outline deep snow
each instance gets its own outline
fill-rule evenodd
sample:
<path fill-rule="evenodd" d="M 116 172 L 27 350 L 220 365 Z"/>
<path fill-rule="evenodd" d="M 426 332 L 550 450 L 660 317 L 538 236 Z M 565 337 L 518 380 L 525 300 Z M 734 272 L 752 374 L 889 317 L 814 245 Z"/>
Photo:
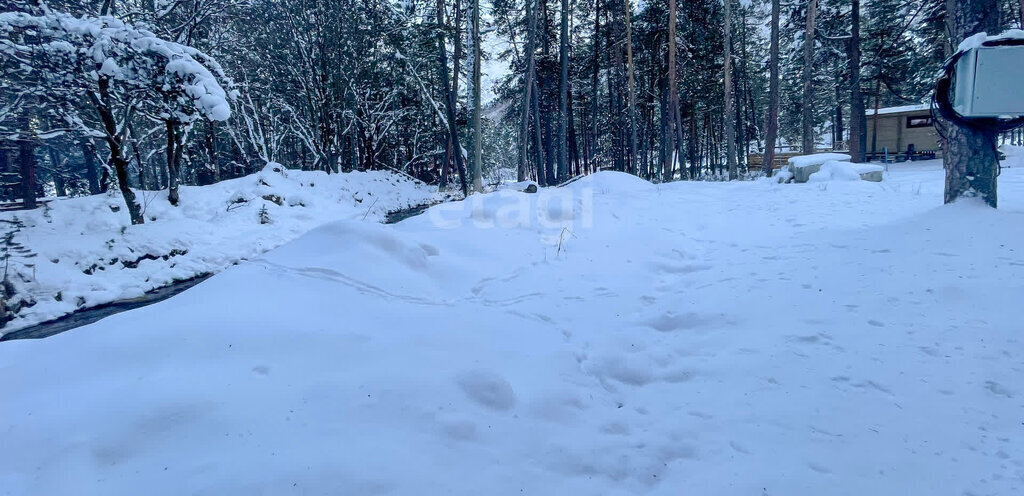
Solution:
<path fill-rule="evenodd" d="M 533 195 L 504 191 L 439 206 L 393 227 L 349 220 L 327 224 L 259 258 L 240 264 L 170 300 L 42 341 L 0 343 L 0 492 L 7 494 L 407 494 L 562 494 L 855 495 L 1020 494 L 1024 486 L 1024 351 L 1020 342 L 1024 269 L 1024 167 L 1005 169 L 1000 178 L 1000 211 L 969 201 L 942 207 L 942 167 L 934 162 L 893 165 L 882 184 L 863 181 L 786 185 L 768 181 L 653 185 L 623 174 L 603 173 Z"/>
<path fill-rule="evenodd" d="M 181 186 L 181 207 L 170 206 L 166 192 L 137 191 L 147 224 L 132 227 L 121 196 L 115 194 L 53 200 L 44 208 L 26 212 L 0 212 L 0 221 L 20 220 L 26 226 L 14 238 L 39 255 L 31 259 L 12 259 L 10 279 L 17 290 L 16 300 L 27 297 L 36 304 L 22 308 L 14 320 L 0 328 L 1 334 L 104 303 L 138 297 L 150 290 L 205 273 L 213 273 L 291 240 L 321 224 L 339 219 L 378 222 L 390 211 L 440 200 L 435 188 L 401 175 L 382 171 L 357 172 L 329 175 L 321 171 L 288 170 L 279 164 L 271 164 L 256 174 L 201 187 Z M 8 228 L 8 223 L 0 222 L 0 234 Z M 264 221 L 261 225 L 260 210 L 265 208 Z"/>

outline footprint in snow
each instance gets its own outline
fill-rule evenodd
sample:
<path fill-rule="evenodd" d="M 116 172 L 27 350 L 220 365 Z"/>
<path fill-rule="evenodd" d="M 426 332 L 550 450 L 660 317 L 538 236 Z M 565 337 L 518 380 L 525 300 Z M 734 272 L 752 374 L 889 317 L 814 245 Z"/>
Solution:
<path fill-rule="evenodd" d="M 997 382 L 993 381 L 985 381 L 985 388 L 990 392 L 995 395 L 1002 396 L 1008 398 L 1013 398 L 1014 396 L 1012 392 L 1004 386 Z"/>
<path fill-rule="evenodd" d="M 660 332 L 670 332 L 682 329 L 692 329 L 700 327 L 706 327 L 713 324 L 720 323 L 726 323 L 721 319 L 711 316 L 690 312 L 682 314 L 676 314 L 672 312 L 667 312 L 659 316 L 649 320 L 644 325 Z"/>
<path fill-rule="evenodd" d="M 812 470 L 818 473 L 825 474 L 831 474 L 832 472 L 830 469 L 824 466 L 812 462 L 808 463 L 808 467 Z"/>
<path fill-rule="evenodd" d="M 473 401 L 486 408 L 497 411 L 508 411 L 515 407 L 516 397 L 514 390 L 507 380 L 496 373 L 484 370 L 462 372 L 456 377 L 456 382 L 460 389 Z"/>

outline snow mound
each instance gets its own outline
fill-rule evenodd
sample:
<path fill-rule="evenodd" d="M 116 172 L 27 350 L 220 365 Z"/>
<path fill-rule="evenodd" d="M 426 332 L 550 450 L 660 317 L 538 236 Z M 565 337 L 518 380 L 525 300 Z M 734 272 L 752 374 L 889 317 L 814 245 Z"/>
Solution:
<path fill-rule="evenodd" d="M 825 164 L 827 161 L 848 161 L 852 158 L 850 155 L 837 153 L 818 153 L 793 157 L 788 159 L 788 163 L 793 167 L 800 168 Z"/>
<path fill-rule="evenodd" d="M 814 173 L 809 176 L 809 182 L 846 181 L 858 181 L 862 179 L 861 174 L 884 171 L 884 167 L 873 164 L 857 164 L 841 161 L 831 160 L 823 164 L 818 172 Z"/>
<path fill-rule="evenodd" d="M 576 190 L 589 189 L 599 193 L 605 193 L 613 191 L 617 193 L 632 192 L 639 192 L 650 191 L 656 187 L 648 181 L 636 176 L 622 172 L 614 171 L 600 171 L 576 181 L 565 187 Z"/>

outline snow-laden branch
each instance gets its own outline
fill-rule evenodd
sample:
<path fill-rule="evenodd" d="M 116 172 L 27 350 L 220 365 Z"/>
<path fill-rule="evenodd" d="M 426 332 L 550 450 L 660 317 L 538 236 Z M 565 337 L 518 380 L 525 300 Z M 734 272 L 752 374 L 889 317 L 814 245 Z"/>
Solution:
<path fill-rule="evenodd" d="M 160 38 L 148 30 L 111 17 L 74 17 L 69 14 L 46 10 L 39 16 L 19 12 L 0 13 L 0 57 L 7 59 L 5 65 L 24 79 L 56 88 L 90 86 L 93 81 L 105 78 L 136 91 L 155 93 L 176 99 L 179 107 L 189 107 L 185 113 L 196 112 L 211 120 L 222 121 L 231 116 L 229 100 L 235 97 L 236 91 L 226 92 L 218 80 L 232 84 L 219 64 L 211 57 L 194 48 Z"/>

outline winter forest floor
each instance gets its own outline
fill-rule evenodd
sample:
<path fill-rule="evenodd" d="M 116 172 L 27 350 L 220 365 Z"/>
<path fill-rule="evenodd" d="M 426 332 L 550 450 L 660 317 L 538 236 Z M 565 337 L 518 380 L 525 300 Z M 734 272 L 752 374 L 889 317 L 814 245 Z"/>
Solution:
<path fill-rule="evenodd" d="M 47 339 L 0 343 L 0 494 L 456 494 L 961 495 L 1012 495 L 1024 492 L 1024 310 L 1024 156 L 1011 155 L 1000 178 L 1000 210 L 991 210 L 974 201 L 942 206 L 943 173 L 938 162 L 892 165 L 885 181 L 781 185 L 769 181 L 653 184 L 610 171 L 533 195 L 504 191 L 446 204 L 391 226 L 348 216 L 223 272 L 174 298 Z"/>

